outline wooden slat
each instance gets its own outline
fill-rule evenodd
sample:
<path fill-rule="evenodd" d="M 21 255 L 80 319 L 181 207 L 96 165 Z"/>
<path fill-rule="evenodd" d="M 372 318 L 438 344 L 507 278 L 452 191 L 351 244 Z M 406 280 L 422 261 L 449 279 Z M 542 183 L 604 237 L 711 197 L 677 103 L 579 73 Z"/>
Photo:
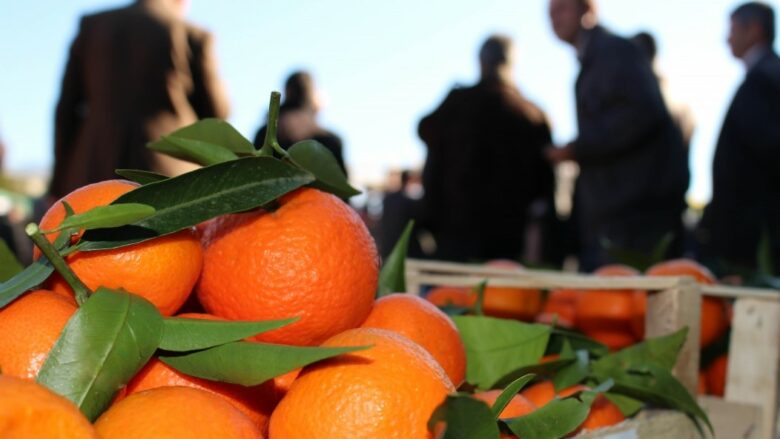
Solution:
<path fill-rule="evenodd" d="M 744 404 L 732 402 L 728 402 L 720 398 L 709 396 L 700 396 L 697 401 L 707 413 L 715 431 L 715 439 L 764 439 L 762 428 L 762 409 L 758 406 L 750 404 Z"/>
<path fill-rule="evenodd" d="M 772 289 L 757 288 L 739 287 L 720 285 L 702 285 L 702 295 L 729 298 L 749 298 L 780 302 L 780 291 Z"/>
<path fill-rule="evenodd" d="M 679 286 L 656 292 L 649 292 L 647 300 L 647 312 L 645 322 L 646 337 L 650 338 L 666 335 L 687 326 L 689 330 L 686 341 L 679 354 L 673 373 L 694 396 L 697 390 L 698 378 L 700 328 L 698 323 L 701 315 L 701 299 L 698 286 L 690 277 L 679 278 Z"/>
<path fill-rule="evenodd" d="M 550 289 L 559 288 L 582 289 L 629 289 L 660 290 L 675 287 L 680 277 L 598 277 L 582 275 L 572 275 L 558 274 L 552 275 L 532 273 L 518 273 L 512 276 L 495 277 L 491 276 L 482 276 L 471 274 L 435 274 L 408 272 L 407 277 L 407 282 L 418 284 L 457 286 L 473 286 L 483 280 L 488 279 L 489 285 L 528 288 Z"/>
<path fill-rule="evenodd" d="M 693 423 L 687 416 L 679 412 L 664 410 L 648 410 L 642 412 L 634 418 L 618 425 L 589 432 L 584 432 L 576 436 L 577 439 L 701 439 Z M 731 437 L 718 439 L 737 439 Z"/>
<path fill-rule="evenodd" d="M 762 421 L 763 439 L 774 438 L 778 405 L 778 376 L 780 369 L 780 302 L 768 301 L 757 299 L 741 298 L 735 303 L 730 346 L 725 401 L 757 405 L 762 407 Z"/>

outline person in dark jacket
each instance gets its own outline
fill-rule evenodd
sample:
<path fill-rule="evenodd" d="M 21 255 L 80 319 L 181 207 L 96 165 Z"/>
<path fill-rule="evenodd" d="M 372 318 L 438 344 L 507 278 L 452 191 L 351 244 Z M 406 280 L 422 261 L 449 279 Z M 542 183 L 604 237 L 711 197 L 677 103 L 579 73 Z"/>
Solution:
<path fill-rule="evenodd" d="M 147 143 L 201 118 L 211 117 L 226 118 L 228 113 L 227 95 L 218 76 L 211 34 L 184 21 L 185 0 L 138 0 L 131 5 L 83 17 L 78 33 L 71 46 L 56 110 L 55 127 L 54 168 L 49 190 L 50 198 L 56 199 L 83 185 L 116 177 L 115 168 L 132 168 L 152 170 L 168 175 L 178 174 L 193 169 L 193 165 L 154 152 L 146 148 Z"/>
<path fill-rule="evenodd" d="M 427 157 L 423 171 L 423 209 L 421 225 L 431 231 L 436 242 L 435 258 L 458 261 L 515 258 L 522 254 L 529 206 L 537 200 L 543 200 L 547 209 L 554 209 L 552 199 L 554 180 L 552 168 L 544 159 L 541 151 L 551 140 L 546 114 L 523 96 L 512 79 L 512 41 L 505 36 L 492 36 L 483 44 L 479 54 L 482 78 L 475 86 L 453 89 L 438 108 L 419 122 L 419 134 L 427 147 Z"/>
<path fill-rule="evenodd" d="M 284 91 L 284 100 L 280 107 L 277 134 L 278 143 L 285 150 L 291 147 L 294 143 L 304 140 L 313 140 L 317 141 L 327 148 L 334 156 L 345 175 L 347 171 L 344 161 L 342 140 L 338 135 L 320 126 L 317 120 L 317 116 L 320 110 L 320 104 L 313 78 L 310 73 L 303 71 L 296 71 L 286 79 Z M 259 149 L 264 143 L 267 128 L 265 124 L 255 133 L 254 146 Z"/>
<path fill-rule="evenodd" d="M 711 201 L 706 208 L 697 233 L 701 248 L 701 259 L 723 270 L 757 268 L 757 249 L 764 233 L 769 238 L 776 270 L 780 271 L 780 58 L 772 49 L 775 33 L 774 12 L 767 4 L 752 2 L 740 6 L 731 14 L 731 26 L 728 41 L 733 55 L 744 62 L 747 73 L 736 93 L 725 117 L 717 144 L 713 164 L 713 192 Z"/>
<path fill-rule="evenodd" d="M 547 149 L 548 158 L 555 164 L 568 159 L 576 161 L 580 168 L 574 203 L 581 242 L 580 267 L 587 272 L 612 261 L 607 247 L 644 252 L 648 252 L 670 232 L 677 238 L 668 256 L 678 255 L 681 250 L 682 218 L 689 179 L 687 155 L 679 129 L 674 124 L 665 104 L 656 78 L 648 61 L 637 46 L 597 25 L 594 4 L 588 0 L 551 0 L 549 10 L 553 29 L 558 38 L 574 47 L 582 67 L 575 86 L 578 127 L 578 137 L 563 147 Z"/>

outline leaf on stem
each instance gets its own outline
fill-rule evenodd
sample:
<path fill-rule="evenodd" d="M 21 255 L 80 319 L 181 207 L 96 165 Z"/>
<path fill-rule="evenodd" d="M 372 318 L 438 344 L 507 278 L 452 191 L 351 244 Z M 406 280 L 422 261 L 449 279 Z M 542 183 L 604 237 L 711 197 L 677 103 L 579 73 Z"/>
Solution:
<path fill-rule="evenodd" d="M 288 325 L 298 320 L 297 318 L 269 321 L 223 321 L 170 317 L 164 319 L 164 330 L 162 339 L 159 348 L 165 350 L 179 352 L 204 349 L 236 341 Z"/>
<path fill-rule="evenodd" d="M 351 186 L 332 152 L 320 143 L 314 140 L 305 140 L 296 143 L 290 147 L 287 152 L 291 160 L 297 165 L 311 173 L 316 177 L 316 181 L 310 185 L 314 187 L 333 194 L 341 198 L 348 198 L 355 195 L 360 194 L 360 191 Z"/>
<path fill-rule="evenodd" d="M 381 297 L 396 292 L 406 292 L 405 271 L 405 262 L 408 249 L 408 244 L 414 225 L 414 221 L 409 221 L 386 261 L 383 261 L 383 265 L 379 275 L 377 297 Z"/>

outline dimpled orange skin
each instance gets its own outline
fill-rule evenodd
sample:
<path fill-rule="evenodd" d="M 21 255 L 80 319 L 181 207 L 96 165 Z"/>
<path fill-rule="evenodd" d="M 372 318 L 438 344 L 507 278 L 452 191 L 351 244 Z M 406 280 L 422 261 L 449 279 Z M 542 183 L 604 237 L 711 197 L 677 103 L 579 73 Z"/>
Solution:
<path fill-rule="evenodd" d="M 0 436 L 4 439 L 100 439 L 92 426 L 76 406 L 66 399 L 33 382 L 6 375 L 0 375 Z"/>
<path fill-rule="evenodd" d="M 90 252 L 77 252 L 65 258 L 69 266 L 88 288 L 94 290 L 101 286 L 116 289 L 122 289 L 140 295 L 151 302 L 166 316 L 174 314 L 186 300 L 198 279 L 202 265 L 202 249 L 193 227 L 176 233 L 123 248 Z M 136 183 L 120 180 L 108 180 L 79 188 L 55 203 L 43 217 L 40 224 L 42 231 L 56 228 L 66 216 L 62 200 L 68 201 L 75 213 L 83 213 L 94 207 L 109 204 L 123 194 L 137 187 Z M 70 292 L 70 286 L 58 275 L 53 275 L 49 282 L 50 288 L 57 292 Z M 53 242 L 59 233 L 47 234 L 48 239 Z"/>
<path fill-rule="evenodd" d="M 405 336 L 423 347 L 435 358 L 445 371 L 452 382 L 457 387 L 465 380 L 466 366 L 466 355 L 465 348 L 457 328 L 451 319 L 434 305 L 426 300 L 414 295 L 396 293 L 379 298 L 375 303 L 372 310 L 362 327 L 370 327 L 390 330 Z"/>
<path fill-rule="evenodd" d="M 25 294 L 0 310 L 0 371 L 5 375 L 34 380 L 53 346 L 70 318 L 78 308 L 72 300 L 56 293 L 44 290 L 36 290 Z"/>
<path fill-rule="evenodd" d="M 152 438 L 169 439 L 263 439 L 264 435 L 250 419 L 226 401 L 210 392 L 194 388 L 173 386 L 153 389 L 131 395 L 111 407 L 99 417 L 94 426 L 101 439 L 148 439 Z"/>
<path fill-rule="evenodd" d="M 313 189 L 304 188 L 282 197 L 279 208 L 272 212 L 261 211 L 224 216 L 207 225 L 204 234 L 204 268 L 197 288 L 199 300 L 209 313 L 232 320 L 266 320 L 299 317 L 299 321 L 285 327 L 259 335 L 254 340 L 273 343 L 297 345 L 317 345 L 329 337 L 350 328 L 360 326 L 372 308 L 378 277 L 379 261 L 374 241 L 357 213 L 335 196 Z"/>
<path fill-rule="evenodd" d="M 433 439 L 426 424 L 434 410 L 454 388 L 444 372 L 429 353 L 415 343 L 400 335 L 390 331 L 372 328 L 358 328 L 343 332 L 325 342 L 323 346 L 374 346 L 369 349 L 340 356 L 305 368 L 272 415 L 270 425 L 270 439 L 283 439 L 315 438 L 322 439 Z"/>

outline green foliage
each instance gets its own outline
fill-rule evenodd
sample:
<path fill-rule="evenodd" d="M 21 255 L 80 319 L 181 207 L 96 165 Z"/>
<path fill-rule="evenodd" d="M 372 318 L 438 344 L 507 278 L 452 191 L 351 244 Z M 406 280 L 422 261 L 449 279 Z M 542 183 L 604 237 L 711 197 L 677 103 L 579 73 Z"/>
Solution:
<path fill-rule="evenodd" d="M 485 403 L 466 394 L 448 395 L 444 402 L 434 411 L 428 423 L 429 431 L 436 432 L 443 428 L 443 434 L 435 436 L 439 439 L 498 439 L 500 431 L 489 407 Z"/>
<path fill-rule="evenodd" d="M 30 265 L 10 279 L 0 284 L 0 308 L 4 307 L 26 292 L 42 283 L 53 273 L 54 269 L 48 262 L 45 257 L 43 257 Z"/>
<path fill-rule="evenodd" d="M 262 206 L 275 200 L 279 197 L 312 181 L 311 174 L 272 158 L 264 157 L 248 157 L 211 166 L 137 188 L 121 196 L 111 204 L 134 203 L 148 204 L 157 210 L 154 214 L 132 224 L 117 228 L 91 230 L 85 233 L 78 247 L 82 251 L 105 250 L 130 245 L 178 231 L 223 214 L 245 211 Z"/>
<path fill-rule="evenodd" d="M 302 347 L 238 341 L 225 344 L 208 349 L 179 354 L 167 352 L 159 357 L 162 361 L 177 370 L 196 377 L 248 386 L 258 385 L 267 380 L 315 362 L 347 353 L 366 349 L 370 347 Z"/>
<path fill-rule="evenodd" d="M 408 248 L 408 244 L 414 225 L 414 221 L 409 221 L 390 254 L 384 263 L 380 272 L 379 277 L 377 293 L 377 297 L 381 297 L 396 292 L 406 292 L 405 271 L 405 261 Z"/>
<path fill-rule="evenodd" d="M 204 349 L 236 341 L 288 325 L 298 320 L 298 318 L 270 321 L 223 321 L 188 318 L 169 317 L 164 319 L 164 330 L 162 339 L 159 346 L 163 350 L 179 352 Z"/>
<path fill-rule="evenodd" d="M 680 350 L 685 342 L 688 331 L 687 327 L 676 332 L 662 337 L 650 339 L 601 358 L 592 364 L 593 371 L 602 375 L 608 375 L 625 371 L 631 368 L 652 365 L 658 368 L 669 370 L 673 368 Z"/>
<path fill-rule="evenodd" d="M 316 181 L 310 185 L 314 187 L 334 194 L 342 198 L 347 198 L 361 193 L 348 183 L 346 176 L 339 165 L 334 155 L 325 146 L 318 142 L 313 140 L 304 140 L 291 146 L 287 152 L 292 162 L 301 168 L 306 170 L 316 177 Z"/>
<path fill-rule="evenodd" d="M 562 399 L 555 399 L 544 406 L 524 416 L 503 421 L 515 435 L 522 438 L 545 439 L 559 439 L 574 431 L 584 422 L 588 415 L 593 402 L 598 395 L 598 391 L 587 391 Z"/>
<path fill-rule="evenodd" d="M 217 119 L 203 119 L 191 125 L 182 128 L 147 145 L 151 149 L 178 158 L 206 166 L 236 159 L 241 155 L 250 155 L 254 153 L 254 146 L 227 122 Z"/>
<path fill-rule="evenodd" d="M 658 241 L 650 252 L 642 252 L 618 247 L 608 239 L 604 238 L 601 242 L 602 247 L 606 249 L 609 255 L 618 263 L 632 267 L 640 271 L 644 271 L 653 265 L 666 259 L 666 255 L 670 246 L 674 240 L 674 233 L 667 233 Z"/>
<path fill-rule="evenodd" d="M 0 288 L 2 288 L 2 283 L 10 279 L 22 271 L 23 267 L 14 254 L 10 249 L 4 240 L 0 239 Z"/>
<path fill-rule="evenodd" d="M 467 359 L 467 370 L 466 381 L 482 389 L 490 389 L 507 374 L 521 367 L 536 364 L 544 353 L 550 334 L 550 327 L 544 325 L 528 324 L 510 320 L 476 316 L 455 316 L 453 319 L 461 335 L 466 349 Z"/>
<path fill-rule="evenodd" d="M 116 169 L 115 173 L 119 176 L 131 181 L 144 185 L 164 180 L 169 177 L 150 171 L 131 169 Z"/>
<path fill-rule="evenodd" d="M 38 375 L 38 382 L 75 403 L 90 420 L 95 420 L 111 402 L 116 392 L 131 379 L 150 358 L 156 349 L 162 336 L 163 325 L 161 316 L 154 305 L 142 298 L 125 292 L 99 288 L 71 318 L 49 354 Z"/>
<path fill-rule="evenodd" d="M 87 230 L 102 228 L 110 228 L 124 226 L 146 218 L 154 214 L 156 211 L 154 207 L 143 204 L 135 203 L 128 203 L 124 204 L 114 204 L 106 206 L 98 206 L 93 208 L 86 212 L 79 214 L 75 214 L 64 219 L 57 228 L 41 232 L 45 234 L 58 232 L 69 228 Z"/>
<path fill-rule="evenodd" d="M 516 394 L 526 386 L 529 382 L 533 380 L 535 376 L 532 374 L 527 374 L 509 384 L 502 392 L 496 400 L 491 408 L 493 414 L 495 419 L 498 420 L 500 415 L 505 408 Z"/>

